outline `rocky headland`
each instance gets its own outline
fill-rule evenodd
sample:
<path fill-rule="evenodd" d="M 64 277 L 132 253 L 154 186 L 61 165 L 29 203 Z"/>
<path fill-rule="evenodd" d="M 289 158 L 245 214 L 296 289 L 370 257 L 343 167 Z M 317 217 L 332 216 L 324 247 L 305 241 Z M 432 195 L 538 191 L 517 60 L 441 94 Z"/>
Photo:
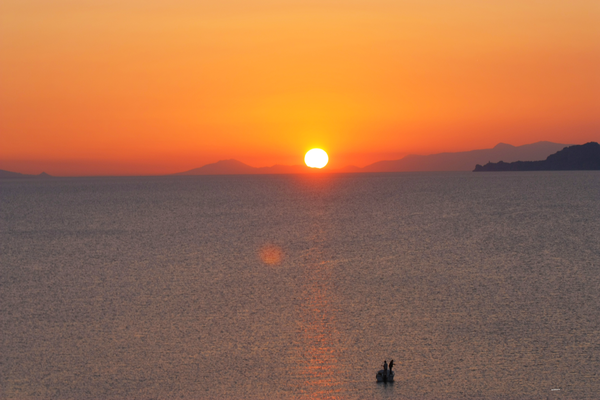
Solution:
<path fill-rule="evenodd" d="M 519 161 L 507 163 L 502 161 L 495 163 L 490 162 L 482 166 L 477 164 L 473 172 L 480 172 L 519 171 L 553 171 L 576 170 L 600 170 L 600 145 L 596 142 L 590 142 L 585 144 L 570 146 L 548 156 L 546 160 L 536 161 Z"/>

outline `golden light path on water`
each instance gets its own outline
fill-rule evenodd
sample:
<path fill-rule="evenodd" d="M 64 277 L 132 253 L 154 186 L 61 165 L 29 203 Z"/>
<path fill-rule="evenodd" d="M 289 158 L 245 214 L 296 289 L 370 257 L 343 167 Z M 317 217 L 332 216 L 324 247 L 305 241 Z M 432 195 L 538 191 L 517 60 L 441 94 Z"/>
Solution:
<path fill-rule="evenodd" d="M 298 349 L 302 360 L 300 368 L 300 374 L 305 380 L 304 394 L 310 399 L 337 399 L 341 394 L 341 384 L 338 358 L 336 353 L 340 350 L 335 347 L 335 337 L 340 335 L 335 326 L 335 312 L 332 308 L 331 296 L 334 294 L 331 290 L 331 264 L 316 264 L 309 269 L 307 286 L 303 289 L 304 303 L 302 308 L 301 337 L 305 348 Z"/>
<path fill-rule="evenodd" d="M 336 296 L 333 285 L 335 263 L 325 261 L 321 245 L 326 242 L 327 230 L 327 222 L 322 220 L 323 215 L 317 213 L 308 242 L 312 245 L 301 258 L 299 267 L 303 276 L 302 284 L 299 290 L 299 301 L 297 310 L 296 331 L 297 339 L 294 346 L 290 347 L 290 356 L 296 366 L 294 374 L 300 382 L 300 397 L 310 399 L 342 399 L 342 383 L 339 357 L 340 349 L 340 332 L 336 325 Z M 265 265 L 277 268 L 286 256 L 281 246 L 271 243 L 266 243 L 257 251 L 261 260 Z"/>
<path fill-rule="evenodd" d="M 299 359 L 299 374 L 304 381 L 303 395 L 311 399 L 340 399 L 342 383 L 340 379 L 339 361 L 338 356 L 340 349 L 336 347 L 340 333 L 336 326 L 335 293 L 332 286 L 333 274 L 333 265 L 323 259 L 322 245 L 326 242 L 328 231 L 327 221 L 321 220 L 322 215 L 317 215 L 313 227 L 313 233 L 309 240 L 313 247 L 308 249 L 304 258 L 305 277 L 304 284 L 300 292 L 302 301 L 300 312 L 299 335 L 302 347 L 296 349 L 298 353 L 291 356 Z"/>

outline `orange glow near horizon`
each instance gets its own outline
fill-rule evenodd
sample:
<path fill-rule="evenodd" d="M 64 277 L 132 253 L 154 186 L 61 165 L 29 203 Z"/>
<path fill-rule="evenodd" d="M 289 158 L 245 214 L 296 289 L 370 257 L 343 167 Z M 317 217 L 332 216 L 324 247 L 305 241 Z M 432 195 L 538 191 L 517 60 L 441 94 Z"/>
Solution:
<path fill-rule="evenodd" d="M 313 147 L 327 148 L 332 160 L 327 167 L 362 166 L 384 159 L 396 159 L 408 154 L 424 154 L 490 148 L 500 142 L 520 145 L 544 140 L 574 145 L 600 139 L 600 26 L 600 11 L 595 0 L 482 2 L 474 0 L 430 0 L 410 2 L 371 1 L 327 2 L 289 0 L 153 1 L 124 0 L 119 2 L 81 1 L 4 0 L 0 8 L 0 168 L 25 173 L 47 172 L 54 175 L 146 175 L 176 173 L 231 157 L 256 167 L 278 164 L 301 165 L 304 152 Z"/>

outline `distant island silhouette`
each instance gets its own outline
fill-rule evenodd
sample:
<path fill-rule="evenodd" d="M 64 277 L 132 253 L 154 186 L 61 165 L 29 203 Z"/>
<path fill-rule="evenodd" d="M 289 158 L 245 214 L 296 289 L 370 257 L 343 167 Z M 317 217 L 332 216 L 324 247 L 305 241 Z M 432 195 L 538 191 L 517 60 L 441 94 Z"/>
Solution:
<path fill-rule="evenodd" d="M 478 172 L 522 171 L 550 171 L 573 170 L 600 170 L 600 145 L 596 142 L 590 142 L 585 144 L 570 146 L 548 156 L 545 160 L 537 161 L 524 161 L 508 162 L 500 161 L 496 163 L 489 162 L 483 166 L 478 164 L 473 171 Z"/>
<path fill-rule="evenodd" d="M 500 143 L 490 149 L 484 149 L 451 153 L 447 152 L 429 155 L 408 155 L 401 159 L 389 161 L 380 161 L 362 168 L 361 172 L 390 172 L 445 171 L 472 171 L 474 165 L 489 162 L 510 161 L 543 159 L 571 144 L 561 144 L 543 141 L 531 144 L 516 146 L 504 143 Z"/>
<path fill-rule="evenodd" d="M 228 160 L 222 160 L 215 163 L 208 164 L 204 166 L 187 171 L 175 174 L 173 175 L 238 175 L 261 174 L 285 174 L 308 173 L 315 170 L 306 166 L 298 165 L 293 166 L 277 165 L 269 167 L 264 167 L 258 168 L 250 166 L 234 159 L 230 159 Z"/>
<path fill-rule="evenodd" d="M 360 172 L 360 168 L 356 167 L 346 167 L 342 169 L 333 169 L 326 167 L 322 169 L 311 168 L 305 165 L 294 165 L 290 166 L 282 165 L 276 165 L 269 167 L 253 167 L 234 159 L 223 160 L 184 172 L 173 174 L 174 175 L 239 175 L 262 174 L 294 174 L 317 173 L 323 172 L 332 173 L 339 173 Z"/>
<path fill-rule="evenodd" d="M 220 161 L 172 175 L 238 175 L 261 174 L 287 174 L 310 173 L 359 173 L 392 172 L 443 171 L 472 171 L 474 165 L 489 161 L 516 161 L 522 159 L 542 159 L 555 152 L 564 148 L 569 145 L 542 141 L 536 143 L 519 146 L 513 146 L 509 144 L 501 143 L 490 149 L 485 149 L 462 152 L 432 154 L 434 155 L 408 155 L 401 159 L 381 161 L 368 165 L 363 168 L 352 166 L 336 169 L 326 167 L 321 170 L 310 168 L 304 165 L 287 166 L 283 165 L 276 165 L 269 167 L 256 168 L 233 159 Z"/>
<path fill-rule="evenodd" d="M 485 171 L 518 170 L 509 168 L 531 168 L 522 170 L 538 170 L 549 169 L 553 170 L 576 169 L 597 169 L 597 158 L 592 157 L 590 163 L 584 165 L 582 159 L 583 155 L 572 156 L 570 151 L 562 154 L 561 150 L 597 144 L 593 142 L 579 146 L 573 146 L 545 141 L 541 141 L 536 143 L 518 146 L 502 143 L 497 144 L 494 148 L 450 153 L 451 152 L 428 155 L 408 155 L 400 159 L 379 161 L 364 167 L 348 166 L 337 169 L 327 166 L 322 169 L 309 168 L 305 165 L 275 165 L 268 167 L 253 167 L 235 159 L 223 160 L 186 171 L 168 175 L 172 176 L 199 175 L 243 175 L 276 174 L 363 173 L 398 172 L 447 171 L 473 171 L 473 166 L 476 165 L 475 171 Z M 48 174 L 31 175 L 8 171 L 0 170 L 0 179 L 16 179 L 49 178 Z M 572 163 L 567 167 L 564 161 L 552 158 L 554 156 L 580 159 L 578 166 Z M 524 160 L 541 160 L 546 158 L 550 159 L 554 166 L 548 166 L 547 161 L 520 161 Z M 520 163 L 547 163 L 523 167 L 519 167 Z"/>
<path fill-rule="evenodd" d="M 25 174 L 14 172 L 4 170 L 0 170 L 0 179 L 21 179 L 26 178 L 24 179 L 39 178 L 51 178 L 52 176 L 44 172 L 40 173 L 39 175 L 35 175 Z"/>

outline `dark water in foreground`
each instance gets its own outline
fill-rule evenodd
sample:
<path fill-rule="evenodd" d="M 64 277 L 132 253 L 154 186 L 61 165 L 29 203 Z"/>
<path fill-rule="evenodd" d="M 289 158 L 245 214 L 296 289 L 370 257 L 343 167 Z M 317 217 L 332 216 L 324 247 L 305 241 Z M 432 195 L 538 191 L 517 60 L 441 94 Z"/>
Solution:
<path fill-rule="evenodd" d="M 105 178 L 0 181 L 0 399 L 108 399 L 237 398 L 260 399 L 600 399 L 600 175 L 597 171 L 596 172 L 448 173 L 293 176 Z M 396 384 L 376 384 L 375 373 L 384 359 L 396 361 Z"/>

